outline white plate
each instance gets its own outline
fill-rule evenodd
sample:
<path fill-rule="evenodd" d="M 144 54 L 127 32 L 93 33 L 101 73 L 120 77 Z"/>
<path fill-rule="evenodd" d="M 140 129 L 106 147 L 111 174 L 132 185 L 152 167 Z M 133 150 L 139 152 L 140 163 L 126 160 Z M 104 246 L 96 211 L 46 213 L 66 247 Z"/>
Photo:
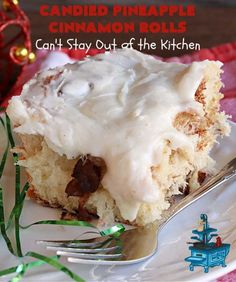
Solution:
<path fill-rule="evenodd" d="M 67 264 L 65 259 L 61 260 L 69 267 L 87 281 L 133 281 L 185 281 L 189 280 L 194 281 L 207 281 L 219 277 L 236 268 L 236 187 L 235 182 L 232 181 L 220 187 L 184 211 L 168 224 L 160 234 L 159 239 L 159 249 L 156 255 L 145 262 L 127 266 L 99 266 L 71 264 Z M 207 213 L 211 226 L 218 229 L 218 233 L 222 238 L 224 243 L 231 243 L 231 250 L 226 260 L 227 268 L 218 267 L 210 268 L 207 274 L 203 272 L 203 268 L 198 267 L 191 273 L 188 268 L 189 264 L 183 260 L 190 255 L 186 242 L 190 240 L 192 229 L 196 228 L 200 213 Z M 27 230 L 22 230 L 21 233 L 22 244 L 24 252 L 31 250 L 47 255 L 54 255 L 53 252 L 45 251 L 43 247 L 38 246 L 34 243 L 36 239 L 69 239 L 77 237 L 84 229 L 74 227 L 52 226 L 35 226 Z M 232 124 L 232 131 L 230 137 L 225 137 L 221 143 L 216 145 L 212 153 L 217 162 L 217 167 L 221 167 L 236 155 L 236 124 Z M 44 208 L 30 201 L 26 201 L 23 211 L 21 222 L 24 225 L 38 220 L 49 219 L 58 219 L 60 213 L 56 209 Z M 72 281 L 65 274 L 59 272 L 48 266 L 44 266 L 30 270 L 23 281 Z M 12 165 L 12 160 L 10 155 L 2 183 L 5 188 L 4 201 L 7 205 L 6 210 L 9 211 L 13 202 L 14 180 L 14 169 Z M 0 270 L 19 264 L 19 260 L 9 254 L 3 239 L 0 239 Z M 3 138 L 4 134 L 1 128 L 0 135 L 0 152 L 4 146 Z M 0 281 L 8 281 L 8 278 L 0 278 Z"/>

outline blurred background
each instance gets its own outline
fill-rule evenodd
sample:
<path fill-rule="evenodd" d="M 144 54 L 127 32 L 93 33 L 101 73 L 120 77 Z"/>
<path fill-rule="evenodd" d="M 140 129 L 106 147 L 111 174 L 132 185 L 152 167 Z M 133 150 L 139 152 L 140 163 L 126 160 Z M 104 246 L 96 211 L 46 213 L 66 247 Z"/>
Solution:
<path fill-rule="evenodd" d="M 62 37 L 65 42 L 67 38 L 79 38 L 79 41 L 95 43 L 98 38 L 106 43 L 110 43 L 115 36 L 118 44 L 129 41 L 131 37 L 139 38 L 146 37 L 149 42 L 159 42 L 161 37 L 165 40 L 174 38 L 178 41 L 185 37 L 187 42 L 192 42 L 199 43 L 202 48 L 209 48 L 223 43 L 236 41 L 236 0 L 122 0 L 118 1 L 112 0 L 89 0 L 49 0 L 51 1 L 39 0 L 30 1 L 28 0 L 18 0 L 20 5 L 30 20 L 32 35 L 32 39 L 33 47 L 35 47 L 35 42 L 38 38 L 42 38 L 44 42 L 54 42 L 55 38 Z M 159 17 L 123 17 L 121 16 L 113 17 L 111 13 L 105 17 L 42 17 L 39 13 L 39 9 L 42 4 L 55 5 L 68 5 L 77 4 L 81 5 L 96 4 L 105 4 L 111 6 L 115 4 L 128 5 L 155 5 L 157 6 L 162 4 L 169 5 L 179 4 L 183 5 L 192 4 L 196 5 L 196 17 L 186 17 L 182 18 L 177 16 L 172 17 L 166 16 L 158 18 Z M 139 34 L 139 29 L 136 28 L 134 33 L 106 34 L 82 33 L 78 34 L 74 33 L 61 34 L 57 33 L 53 34 L 49 32 L 48 27 L 50 22 L 55 21 L 72 22 L 70 21 L 79 22 L 83 21 L 88 22 L 94 21 L 95 23 L 99 21 L 104 24 L 108 22 L 125 22 L 134 22 L 136 26 L 142 21 L 152 22 L 159 21 L 168 22 L 172 21 L 176 23 L 183 20 L 187 20 L 187 31 L 184 33 L 155 33 Z M 160 56 L 165 57 L 176 56 L 191 52 L 191 50 L 162 50 L 158 49 L 148 52 Z M 17 30 L 11 26 L 5 32 L 7 37 L 12 37 Z"/>
<path fill-rule="evenodd" d="M 94 0 L 90 1 L 82 0 L 49 0 L 51 1 L 39 0 L 32 1 L 26 0 L 20 0 L 20 3 L 24 10 L 30 18 L 32 30 L 32 39 L 34 43 L 37 38 L 41 38 L 47 42 L 53 42 L 55 37 L 71 38 L 78 37 L 78 34 L 73 33 L 63 34 L 50 34 L 48 30 L 48 25 L 50 21 L 53 21 L 53 17 L 41 17 L 39 14 L 39 6 L 43 4 L 58 5 L 83 4 L 104 4 L 111 5 L 115 4 L 132 5 L 142 4 L 149 5 L 153 4 L 157 5 L 164 4 L 182 4 L 180 5 L 192 4 L 196 5 L 196 17 L 186 17 L 187 25 L 187 32 L 180 34 L 147 34 L 143 35 L 150 41 L 159 41 L 159 38 L 167 39 L 171 39 L 174 37 L 178 40 L 184 36 L 188 42 L 193 42 L 200 43 L 201 48 L 208 48 L 223 43 L 230 42 L 236 40 L 236 0 L 150 0 L 122 0 L 118 1 L 112 0 L 104 0 L 98 1 Z M 92 34 L 80 34 L 79 37 L 82 42 L 90 42 L 94 43 L 98 38 L 105 42 L 110 42 L 114 36 L 117 38 L 118 43 L 126 42 L 132 37 L 140 38 L 140 35 L 137 28 L 135 34 Z M 118 17 L 115 18 L 111 16 L 103 17 L 97 19 L 93 17 L 83 17 L 82 21 L 94 21 L 98 20 L 103 23 L 117 21 L 128 21 L 137 23 L 144 20 L 149 22 L 158 21 L 159 19 L 155 17 L 148 17 L 148 19 L 144 19 L 143 17 L 128 17 L 130 18 Z M 178 55 L 192 51 L 180 50 L 171 51 L 158 49 L 151 52 L 159 56 L 166 57 Z M 177 22 L 182 19 L 179 17 L 162 17 L 161 21 L 170 21 Z M 60 18 L 61 21 L 78 21 L 79 19 L 75 17 L 71 18 L 67 17 L 65 18 Z M 58 17 L 54 19 L 58 21 Z"/>

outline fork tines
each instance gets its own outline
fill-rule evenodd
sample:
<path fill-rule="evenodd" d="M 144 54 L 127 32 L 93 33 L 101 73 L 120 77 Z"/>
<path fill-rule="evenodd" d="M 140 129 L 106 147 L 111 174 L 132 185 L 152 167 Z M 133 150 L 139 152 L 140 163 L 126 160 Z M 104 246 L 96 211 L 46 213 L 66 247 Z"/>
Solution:
<path fill-rule="evenodd" d="M 78 241 L 80 240 L 61 241 L 39 240 L 35 242 L 41 245 L 53 247 L 69 247 L 73 248 L 86 247 L 97 247 L 105 243 L 105 240 L 92 239 L 90 240 L 84 240 Z"/>
<path fill-rule="evenodd" d="M 105 248 L 76 248 L 64 247 L 50 246 L 45 247 L 50 250 L 61 251 L 66 251 L 76 253 L 96 253 L 103 252 L 105 253 L 117 250 L 121 247 L 117 246 Z"/>
<path fill-rule="evenodd" d="M 83 240 L 57 241 L 44 240 L 36 241 L 36 243 L 46 246 L 47 249 L 56 251 L 57 255 L 68 257 L 68 261 L 72 262 L 79 262 L 75 259 L 92 260 L 113 260 L 118 259 L 122 257 L 122 247 L 116 244 L 113 244 L 114 239 L 109 237 L 100 237 L 95 239 Z M 74 257 L 74 261 L 73 260 Z"/>
<path fill-rule="evenodd" d="M 79 253 L 63 251 L 57 251 L 57 255 L 65 256 L 71 258 L 78 258 L 83 259 L 96 260 L 100 259 L 104 260 L 109 259 L 109 260 L 119 258 L 122 256 L 122 253 L 113 253 L 109 254 L 103 253 L 107 251 L 105 250 L 103 250 L 102 253 L 97 253 L 99 252 L 93 253 Z"/>

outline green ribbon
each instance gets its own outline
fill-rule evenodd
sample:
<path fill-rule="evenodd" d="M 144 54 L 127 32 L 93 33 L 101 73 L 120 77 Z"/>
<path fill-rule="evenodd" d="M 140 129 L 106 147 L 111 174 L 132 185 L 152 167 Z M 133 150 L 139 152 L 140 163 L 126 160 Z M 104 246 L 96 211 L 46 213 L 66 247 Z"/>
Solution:
<path fill-rule="evenodd" d="M 125 231 L 125 227 L 121 224 L 116 224 L 116 225 L 110 228 L 106 229 L 102 231 L 100 231 L 100 235 L 103 236 L 109 236 L 118 237 Z"/>
<path fill-rule="evenodd" d="M 59 262 L 60 256 L 48 257 L 38 253 L 34 252 L 27 252 L 24 257 L 30 257 L 38 260 L 28 263 L 22 263 L 17 266 L 13 267 L 0 271 L 0 277 L 15 273 L 16 273 L 16 276 L 9 281 L 12 282 L 17 282 L 21 281 L 27 271 L 35 267 L 42 266 L 40 265 L 46 264 L 50 265 L 56 269 L 63 272 L 75 281 L 78 282 L 86 282 L 82 278 L 73 272 L 68 268 L 64 265 Z"/>
<path fill-rule="evenodd" d="M 40 265 L 48 264 L 57 269 L 63 272 L 75 281 L 80 282 L 84 282 L 84 280 L 65 266 L 59 262 L 60 256 L 47 257 L 38 253 L 33 252 L 29 252 L 24 256 L 28 257 L 32 257 L 38 260 L 28 263 L 24 263 L 20 264 L 17 266 L 6 269 L 2 271 L 0 271 L 0 277 L 15 273 L 17 274 L 15 277 L 10 280 L 10 282 L 17 282 L 21 281 L 27 271 L 35 267 L 42 266 Z"/>
<path fill-rule="evenodd" d="M 46 225 L 44 224 L 55 225 L 74 226 L 78 227 L 79 226 L 86 227 L 90 227 L 94 228 L 98 230 L 96 226 L 89 223 L 85 221 L 81 221 L 73 220 L 70 221 L 66 220 L 43 220 L 41 221 L 35 222 L 30 224 L 26 226 L 19 226 L 23 229 L 27 229 L 31 227 L 31 226 L 40 225 Z M 98 231 L 99 234 L 104 237 L 105 236 L 119 237 L 125 230 L 125 227 L 121 224 L 116 224 L 116 225 L 101 231 Z"/>
<path fill-rule="evenodd" d="M 16 277 L 13 278 L 9 281 L 12 282 L 16 282 L 20 281 L 23 277 L 26 271 L 26 270 L 31 269 L 35 267 L 40 266 L 47 263 L 41 260 L 37 260 L 29 263 L 24 263 L 20 264 L 17 266 L 13 267 L 0 271 L 0 277 L 15 273 L 17 273 Z M 53 256 L 55 257 L 50 257 L 53 259 L 58 259 L 58 256 Z"/>
<path fill-rule="evenodd" d="M 20 207 L 21 202 L 20 201 L 20 195 L 21 191 L 20 186 L 20 177 L 21 179 L 20 166 L 17 164 L 18 160 L 18 155 L 15 153 L 13 153 L 13 158 L 15 166 L 15 206 L 17 207 L 19 206 Z M 21 208 L 16 208 L 15 213 L 15 233 L 16 245 L 17 255 L 20 257 L 24 256 L 23 255 L 21 247 L 20 235 L 19 228 L 20 230 L 19 221 L 20 215 L 22 210 Z M 16 147 L 15 146 L 14 138 L 13 137 L 12 132 L 10 119 L 6 113 L 6 124 L 8 139 L 12 148 Z"/>
<path fill-rule="evenodd" d="M 0 165 L 0 180 L 1 178 L 2 177 L 6 162 L 9 148 L 9 142 L 7 142 L 7 145 L 4 151 Z"/>
<path fill-rule="evenodd" d="M 29 183 L 26 183 L 21 192 L 20 181 L 20 168 L 17 164 L 18 160 L 18 155 L 13 152 L 13 158 L 15 165 L 15 204 L 10 214 L 6 227 L 4 214 L 3 197 L 3 190 L 0 186 L 0 226 L 1 234 L 3 237 L 10 252 L 14 255 L 19 257 L 31 257 L 37 260 L 29 263 L 21 263 L 20 265 L 0 271 L 0 277 L 10 274 L 16 273 L 16 276 L 9 282 L 19 282 L 24 276 L 27 270 L 43 264 L 48 264 L 63 272 L 75 281 L 84 282 L 84 280 L 58 261 L 60 257 L 47 257 L 34 252 L 27 252 L 24 256 L 21 249 L 20 232 L 20 228 L 27 229 L 34 225 L 48 224 L 53 225 L 59 225 L 87 227 L 91 227 L 96 229 L 97 233 L 104 237 L 107 235 L 108 239 L 104 241 L 104 245 L 114 240 L 119 244 L 119 236 L 125 231 L 125 227 L 121 224 L 116 224 L 116 225 L 101 231 L 98 230 L 96 226 L 84 221 L 78 221 L 74 220 L 70 221 L 64 220 L 44 220 L 36 222 L 26 226 L 20 226 L 19 221 L 27 191 L 29 187 Z M 9 118 L 6 113 L 6 125 L 1 116 L 0 119 L 1 123 L 6 131 L 8 139 L 7 145 L 3 154 L 0 166 L 0 180 L 2 176 L 6 163 L 9 147 L 14 148 L 15 144 L 11 128 L 11 123 Z M 16 251 L 13 250 L 12 244 L 7 234 L 7 230 L 11 225 L 14 219 L 14 223 L 16 246 Z M 78 240 L 73 240 L 70 242 L 81 242 Z M 0 111 L 6 109 L 0 108 Z"/>
<path fill-rule="evenodd" d="M 84 280 L 76 274 L 74 273 L 68 268 L 64 265 L 62 264 L 57 260 L 53 258 L 47 257 L 37 253 L 33 252 L 29 252 L 25 255 L 36 259 L 37 259 L 46 263 L 52 266 L 58 270 L 63 272 L 74 280 L 74 281 L 79 282 L 85 282 L 85 280 Z"/>
<path fill-rule="evenodd" d="M 0 226 L 1 234 L 5 241 L 9 251 L 10 251 L 10 253 L 14 254 L 14 250 L 12 246 L 11 242 L 8 236 L 6 231 L 5 220 L 4 212 L 3 199 L 3 190 L 1 186 L 0 188 Z M 4 151 L 0 165 L 0 178 L 1 180 L 6 163 L 7 156 L 9 148 L 9 142 L 8 140 L 7 145 L 5 151 Z M 5 128 L 5 124 L 3 119 L 1 117 L 1 122 L 4 128 Z"/>
<path fill-rule="evenodd" d="M 0 186 L 0 226 L 1 234 L 3 237 L 5 241 L 9 251 L 14 255 L 14 250 L 12 246 L 11 242 L 7 234 L 5 224 L 4 210 L 3 203 L 3 196 L 2 189 Z"/>
<path fill-rule="evenodd" d="M 7 145 L 4 151 L 0 165 L 0 180 L 1 178 L 2 177 L 6 162 L 9 148 L 9 141 L 7 141 Z M 4 129 L 5 129 L 5 125 L 6 127 L 4 120 L 0 117 L 1 122 Z"/>
<path fill-rule="evenodd" d="M 9 117 L 6 113 L 5 118 L 6 116 L 6 122 L 7 132 L 8 138 L 12 148 L 16 147 L 15 146 L 15 143 L 12 132 L 11 127 L 11 122 Z M 17 154 L 13 154 L 16 155 L 17 157 Z"/>
<path fill-rule="evenodd" d="M 48 225 L 46 224 L 53 225 L 59 225 L 72 226 L 92 227 L 94 228 L 95 226 L 89 223 L 84 221 L 80 221 L 72 220 L 71 221 L 67 220 L 41 220 L 43 221 L 38 221 L 30 224 L 26 226 L 21 226 L 22 229 L 27 229 L 31 227 L 31 226 L 38 225 Z"/>
<path fill-rule="evenodd" d="M 0 117 L 0 121 L 3 127 L 5 128 L 5 124 L 3 119 L 4 118 Z"/>
<path fill-rule="evenodd" d="M 29 187 L 29 183 L 27 182 L 24 186 L 21 192 L 20 197 L 19 203 L 15 204 L 10 214 L 7 225 L 7 230 L 11 225 L 12 223 L 16 213 L 19 214 L 21 214 L 23 208 L 24 202 L 26 195 L 27 190 L 28 192 Z"/>

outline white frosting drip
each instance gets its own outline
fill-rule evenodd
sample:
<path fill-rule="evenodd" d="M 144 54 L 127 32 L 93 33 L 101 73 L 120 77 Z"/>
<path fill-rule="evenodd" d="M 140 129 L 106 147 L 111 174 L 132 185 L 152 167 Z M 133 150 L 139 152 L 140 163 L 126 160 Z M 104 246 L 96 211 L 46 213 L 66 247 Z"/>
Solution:
<path fill-rule="evenodd" d="M 127 49 L 109 53 L 101 54 L 83 61 L 42 72 L 24 86 L 21 96 L 12 98 L 7 111 L 16 127 L 15 131 L 19 133 L 42 135 L 51 149 L 61 155 L 65 154 L 69 159 L 77 157 L 81 154 L 89 154 L 101 157 L 105 160 L 108 169 L 102 181 L 102 185 L 108 190 L 117 203 L 124 219 L 133 221 L 142 202 L 157 202 L 160 197 L 160 191 L 157 183 L 153 180 L 150 168 L 161 163 L 164 140 L 169 140 L 173 148 L 183 147 L 193 153 L 194 147 L 193 140 L 175 129 L 172 123 L 177 113 L 191 109 L 203 115 L 201 104 L 194 100 L 195 93 L 203 77 L 203 71 L 208 62 L 196 62 L 190 65 L 185 65 L 177 63 L 164 63 L 134 50 Z M 49 75 L 57 75 L 46 85 L 44 81 Z"/>

